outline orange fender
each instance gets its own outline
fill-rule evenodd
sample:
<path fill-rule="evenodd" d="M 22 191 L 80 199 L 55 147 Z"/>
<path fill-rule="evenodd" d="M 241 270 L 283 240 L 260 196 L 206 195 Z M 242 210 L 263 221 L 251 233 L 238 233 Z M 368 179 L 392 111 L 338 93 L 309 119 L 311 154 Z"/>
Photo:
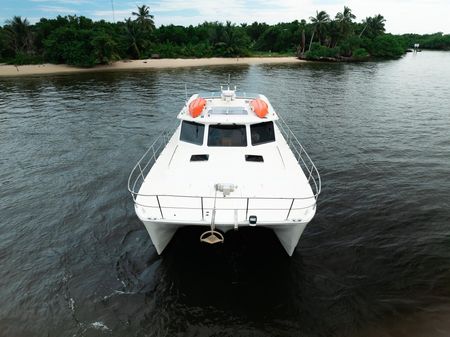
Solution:
<path fill-rule="evenodd" d="M 198 97 L 191 102 L 189 106 L 189 111 L 192 117 L 195 118 L 199 116 L 202 112 L 206 104 L 206 100 L 204 98 Z"/>
<path fill-rule="evenodd" d="M 261 99 L 257 98 L 259 99 L 252 100 L 250 103 L 252 109 L 258 117 L 263 118 L 268 114 L 268 106 L 266 102 Z"/>

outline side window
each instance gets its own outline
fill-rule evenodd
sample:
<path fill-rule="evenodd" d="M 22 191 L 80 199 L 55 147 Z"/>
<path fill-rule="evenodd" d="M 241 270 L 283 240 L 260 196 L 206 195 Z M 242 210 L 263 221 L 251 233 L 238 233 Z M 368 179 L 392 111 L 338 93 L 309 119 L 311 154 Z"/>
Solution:
<path fill-rule="evenodd" d="M 250 126 L 251 131 L 251 135 L 252 145 L 258 145 L 273 142 L 275 141 L 275 137 L 274 128 L 273 122 L 263 122 L 265 123 L 254 124 Z"/>
<path fill-rule="evenodd" d="M 246 125 L 210 125 L 208 135 L 208 146 L 228 146 L 243 147 L 247 146 L 246 129 Z"/>
<path fill-rule="evenodd" d="M 180 140 L 186 142 L 198 145 L 202 145 L 203 143 L 204 129 L 204 125 L 203 124 L 195 123 L 196 122 L 183 121 L 181 127 Z"/>

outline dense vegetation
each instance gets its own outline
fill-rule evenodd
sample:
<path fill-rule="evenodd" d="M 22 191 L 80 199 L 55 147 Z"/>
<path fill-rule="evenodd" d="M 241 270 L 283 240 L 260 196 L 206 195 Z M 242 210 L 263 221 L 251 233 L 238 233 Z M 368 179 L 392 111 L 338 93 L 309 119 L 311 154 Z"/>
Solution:
<path fill-rule="evenodd" d="M 450 49 L 450 36 L 439 33 L 431 35 L 415 35 L 411 34 L 396 36 L 385 33 L 385 19 L 379 14 L 356 23 L 354 15 L 347 6 L 332 19 L 325 11 L 318 11 L 308 22 L 304 20 L 270 25 L 263 23 L 244 24 L 238 25 L 230 23 L 207 22 L 194 26 L 167 25 L 156 28 L 148 6 L 142 5 L 129 18 L 122 22 L 113 23 L 102 21 L 93 22 L 90 18 L 74 16 L 58 17 L 54 19 L 42 19 L 33 25 L 21 17 L 14 17 L 0 28 L 0 62 L 19 64 L 50 62 L 89 67 L 122 59 L 136 59 L 154 57 L 207 57 L 220 56 L 225 57 L 271 55 L 296 55 L 308 59 L 323 59 L 364 60 L 370 57 L 397 58 L 404 54 L 406 49 L 415 43 L 421 43 L 421 48 L 442 49 Z"/>

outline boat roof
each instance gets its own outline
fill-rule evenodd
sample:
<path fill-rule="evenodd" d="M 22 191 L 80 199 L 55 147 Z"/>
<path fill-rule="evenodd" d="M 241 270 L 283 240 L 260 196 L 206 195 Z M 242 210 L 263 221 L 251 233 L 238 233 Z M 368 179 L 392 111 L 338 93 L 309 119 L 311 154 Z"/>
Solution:
<path fill-rule="evenodd" d="M 178 119 L 188 121 L 204 124 L 253 124 L 270 121 L 278 120 L 278 116 L 266 96 L 260 94 L 241 92 L 229 89 L 213 92 L 204 92 L 192 95 L 187 102 L 177 117 Z M 254 99 L 262 99 L 268 106 L 268 112 L 266 116 L 261 118 L 254 112 L 250 104 Z M 206 104 L 199 117 L 192 117 L 189 111 L 190 104 L 197 98 L 202 98 L 206 100 Z"/>

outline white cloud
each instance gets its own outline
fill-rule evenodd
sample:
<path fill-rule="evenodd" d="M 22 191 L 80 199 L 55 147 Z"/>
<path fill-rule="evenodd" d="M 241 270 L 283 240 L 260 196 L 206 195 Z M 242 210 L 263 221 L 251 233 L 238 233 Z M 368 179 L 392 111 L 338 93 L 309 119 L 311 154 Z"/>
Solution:
<path fill-rule="evenodd" d="M 92 1 L 88 0 L 31 0 L 31 2 L 42 3 L 47 3 L 72 5 L 87 4 L 92 3 Z"/>
<path fill-rule="evenodd" d="M 126 18 L 130 17 L 132 12 L 136 11 L 133 7 L 132 9 L 120 10 L 115 10 L 114 12 L 115 18 L 119 20 L 119 22 L 121 18 Z M 113 16 L 113 11 L 111 10 L 98 10 L 93 12 L 94 17 L 101 18 L 112 18 Z"/>
<path fill-rule="evenodd" d="M 367 16 L 371 16 L 378 13 L 382 15 L 386 18 L 386 28 L 388 32 L 399 33 L 431 33 L 439 31 L 450 33 L 450 20 L 448 20 L 448 13 L 450 13 L 450 2 L 446 0 L 431 0 L 427 1 L 421 0 L 399 0 L 395 1 L 383 0 L 378 0 L 376 7 L 372 2 L 367 0 L 349 0 L 349 7 L 358 15 L 358 19 L 362 19 Z"/>
<path fill-rule="evenodd" d="M 49 13 L 66 14 L 76 14 L 78 11 L 74 9 L 65 7 L 55 6 L 40 6 L 37 8 L 41 11 Z"/>
<path fill-rule="evenodd" d="M 148 4 L 158 26 L 162 24 L 194 25 L 207 21 L 219 21 L 224 22 L 228 20 L 237 23 L 266 22 L 270 24 L 304 19 L 308 20 L 318 10 L 326 10 L 333 18 L 338 11 L 342 11 L 344 5 L 349 6 L 357 17 L 356 21 L 360 22 L 366 17 L 381 13 L 386 19 L 386 28 L 388 32 L 397 33 L 430 33 L 440 31 L 450 34 L 450 21 L 447 17 L 450 12 L 450 0 L 348 0 L 344 1 L 338 0 L 204 0 L 114 0 L 114 15 L 117 22 L 131 16 L 131 12 L 136 10 L 137 5 Z M 112 20 L 111 0 L 29 0 L 41 6 L 33 9 L 32 16 L 47 16 L 57 14 L 74 14 L 85 15 L 95 19 Z M 2 13 L 6 17 L 19 14 L 25 16 L 28 9 L 18 0 L 17 4 L 22 10 L 9 10 L 8 14 Z"/>

